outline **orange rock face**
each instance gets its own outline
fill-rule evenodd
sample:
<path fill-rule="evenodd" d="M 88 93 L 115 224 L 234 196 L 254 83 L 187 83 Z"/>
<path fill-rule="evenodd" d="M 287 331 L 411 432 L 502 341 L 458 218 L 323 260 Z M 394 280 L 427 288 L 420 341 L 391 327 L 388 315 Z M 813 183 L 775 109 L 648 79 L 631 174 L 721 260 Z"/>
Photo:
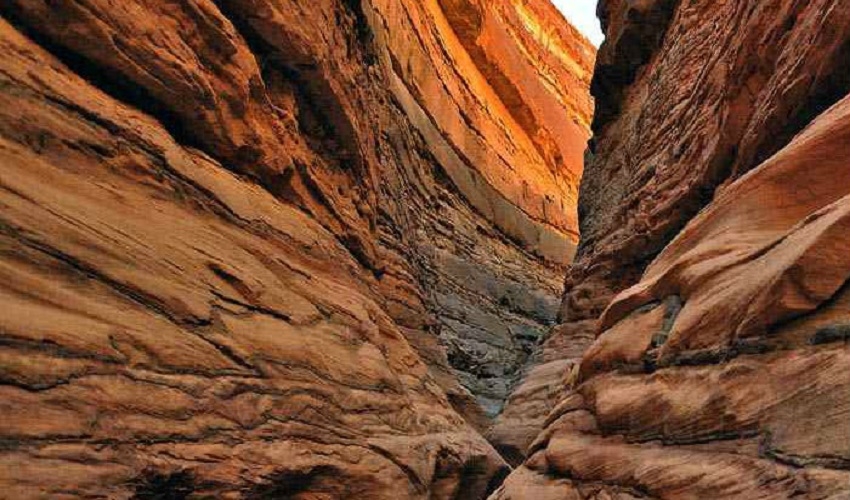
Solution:
<path fill-rule="evenodd" d="M 387 63 L 393 70 L 391 81 L 395 95 L 446 167 L 446 173 L 475 208 L 487 216 L 508 236 L 550 261 L 569 263 L 578 233 L 574 207 L 577 201 L 577 188 L 589 126 L 592 105 L 586 91 L 595 52 L 546 1 L 509 1 L 437 0 L 403 3 L 386 0 L 376 2 L 377 25 L 386 26 Z"/>
<path fill-rule="evenodd" d="M 592 48 L 545 2 L 219 0 L 157 1 L 66 0 L 55 2 L 12 0 L 0 3 L 0 242 L 0 434 L 0 490 L 4 498 L 188 498 L 484 498 L 508 472 L 505 462 L 481 435 L 540 336 L 555 320 L 564 269 L 577 239 L 575 208 L 583 145 L 589 134 Z"/>
<path fill-rule="evenodd" d="M 580 331 L 596 337 L 579 361 L 573 353 L 556 356 L 568 378 L 538 377 L 534 383 L 550 387 L 550 393 L 519 403 L 549 409 L 533 439 L 508 419 L 501 423 L 516 442 L 531 443 L 521 451 L 526 458 L 492 498 L 846 498 L 850 493 L 850 308 L 850 3 L 845 1 L 777 2 L 603 2 L 600 7 L 609 35 L 599 55 L 593 89 L 597 102 L 592 155 L 585 171 L 580 204 L 582 235 L 578 259 L 569 271 L 562 315 L 565 323 L 554 330 L 546 345 L 564 345 Z M 521 412 L 510 404 L 503 415 Z"/>

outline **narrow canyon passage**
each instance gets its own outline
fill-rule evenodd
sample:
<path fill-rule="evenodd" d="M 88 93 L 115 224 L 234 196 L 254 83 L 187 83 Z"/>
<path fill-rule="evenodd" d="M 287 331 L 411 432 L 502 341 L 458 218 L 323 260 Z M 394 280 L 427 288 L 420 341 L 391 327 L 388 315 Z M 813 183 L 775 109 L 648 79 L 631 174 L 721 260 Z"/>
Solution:
<path fill-rule="evenodd" d="M 0 5 L 0 434 L 0 498 L 267 499 L 611 499 L 772 498 L 843 499 L 850 494 L 850 0 L 600 1 L 597 10 L 606 39 L 598 50 L 546 0 L 7 0 Z"/>

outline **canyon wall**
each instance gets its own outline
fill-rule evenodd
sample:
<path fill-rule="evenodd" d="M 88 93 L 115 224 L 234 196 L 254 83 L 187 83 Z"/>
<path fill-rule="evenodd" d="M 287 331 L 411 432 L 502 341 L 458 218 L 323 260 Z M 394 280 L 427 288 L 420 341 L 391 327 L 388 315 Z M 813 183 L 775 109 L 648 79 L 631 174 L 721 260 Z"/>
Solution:
<path fill-rule="evenodd" d="M 0 434 L 0 491 L 7 498 L 414 498 L 483 498 L 496 487 L 509 469 L 482 434 L 543 333 L 556 319 L 564 271 L 577 243 L 577 184 L 593 106 L 587 91 L 595 52 L 544 0 L 317 0 L 309 3 L 290 0 L 10 0 L 0 3 L 0 275 Z"/>
<path fill-rule="evenodd" d="M 581 239 L 575 263 L 568 270 L 560 324 L 547 338 L 537 364 L 512 396 L 497 425 L 495 441 L 518 466 L 493 499 L 638 498 L 848 498 L 850 488 L 850 221 L 850 1 L 751 0 L 736 2 L 656 0 L 641 2 L 602 0 L 598 9 L 607 37 L 598 54 L 592 88 L 597 106 L 579 205 Z"/>

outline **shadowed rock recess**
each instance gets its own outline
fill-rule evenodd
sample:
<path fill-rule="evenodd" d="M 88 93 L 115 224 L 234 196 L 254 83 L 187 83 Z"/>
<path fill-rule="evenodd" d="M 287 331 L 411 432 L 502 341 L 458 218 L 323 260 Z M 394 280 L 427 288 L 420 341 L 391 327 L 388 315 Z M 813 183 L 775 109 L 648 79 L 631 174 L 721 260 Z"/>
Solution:
<path fill-rule="evenodd" d="M 496 442 L 517 467 L 492 498 L 507 499 L 758 498 L 850 499 L 850 92 L 850 0 L 632 1 L 603 0 L 598 7 L 607 37 L 598 54 L 592 88 L 597 107 L 579 203 L 581 239 L 575 263 L 569 268 L 559 324 L 548 337 L 535 366 L 511 397 L 495 428 Z"/>
<path fill-rule="evenodd" d="M 475 499 L 489 496 L 510 470 L 483 435 L 538 342 L 555 322 L 566 268 L 576 245 L 578 184 L 593 111 L 589 90 L 595 51 L 545 0 L 3 0 L 0 4 L 0 437 L 0 498 L 110 498 Z"/>

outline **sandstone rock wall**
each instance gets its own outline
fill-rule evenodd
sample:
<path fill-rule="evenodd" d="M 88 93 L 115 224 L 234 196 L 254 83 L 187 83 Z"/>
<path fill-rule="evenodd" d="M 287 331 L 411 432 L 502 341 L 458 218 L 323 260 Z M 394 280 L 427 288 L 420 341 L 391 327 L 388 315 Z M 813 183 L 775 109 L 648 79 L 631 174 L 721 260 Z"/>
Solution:
<path fill-rule="evenodd" d="M 502 459 L 481 435 L 538 338 L 555 319 L 563 270 L 576 240 L 576 182 L 590 114 L 587 86 L 594 53 L 549 6 L 539 1 L 469 2 L 354 0 L 183 0 L 179 1 L 11 0 L 0 4 L 0 240 L 0 380 L 3 448 L 0 452 L 0 491 L 11 498 L 154 498 L 162 494 L 247 498 L 483 498 L 508 472 Z"/>
<path fill-rule="evenodd" d="M 570 267 L 562 313 L 564 320 L 597 318 L 616 293 L 635 283 L 649 263 L 699 210 L 712 200 L 716 188 L 759 165 L 784 146 L 814 118 L 845 95 L 850 85 L 846 62 L 850 56 L 847 4 L 836 0 L 805 2 L 774 0 L 763 2 L 683 2 L 655 0 L 644 2 L 602 2 L 600 8 L 609 38 L 601 48 L 592 89 L 600 108 L 595 120 L 593 146 L 581 190 L 582 240 L 576 264 Z"/>
<path fill-rule="evenodd" d="M 577 259 L 568 272 L 560 325 L 547 340 L 542 368 L 559 362 L 556 370 L 535 369 L 521 386 L 547 389 L 513 394 L 498 426 L 501 447 L 511 447 L 527 458 L 492 498 L 846 498 L 850 493 L 850 348 L 847 335 L 850 234 L 847 223 L 850 180 L 850 3 L 842 0 L 812 1 L 681 2 L 660 0 L 644 2 L 602 1 L 599 8 L 608 36 L 599 53 L 593 87 L 597 105 L 592 146 L 581 187 L 580 216 L 582 236 Z M 532 415 L 540 432 L 518 424 L 523 413 Z M 580 357 L 572 348 L 591 344 Z"/>
<path fill-rule="evenodd" d="M 370 15 L 384 66 L 390 69 L 387 85 L 441 169 L 442 175 L 474 210 L 489 221 L 488 227 L 456 218 L 450 210 L 440 210 L 435 230 L 424 230 L 416 245 L 434 257 L 423 266 L 432 298 L 441 312 L 440 331 L 449 348 L 449 361 L 459 372 L 464 385 L 471 388 L 489 416 L 495 416 L 537 342 L 554 321 L 558 305 L 551 300 L 560 293 L 559 270 L 573 258 L 577 226 L 574 208 L 591 110 L 588 88 L 595 50 L 546 2 L 399 2 L 376 1 Z M 565 137 L 553 151 L 549 137 Z M 514 251 L 515 244 L 537 258 Z"/>

